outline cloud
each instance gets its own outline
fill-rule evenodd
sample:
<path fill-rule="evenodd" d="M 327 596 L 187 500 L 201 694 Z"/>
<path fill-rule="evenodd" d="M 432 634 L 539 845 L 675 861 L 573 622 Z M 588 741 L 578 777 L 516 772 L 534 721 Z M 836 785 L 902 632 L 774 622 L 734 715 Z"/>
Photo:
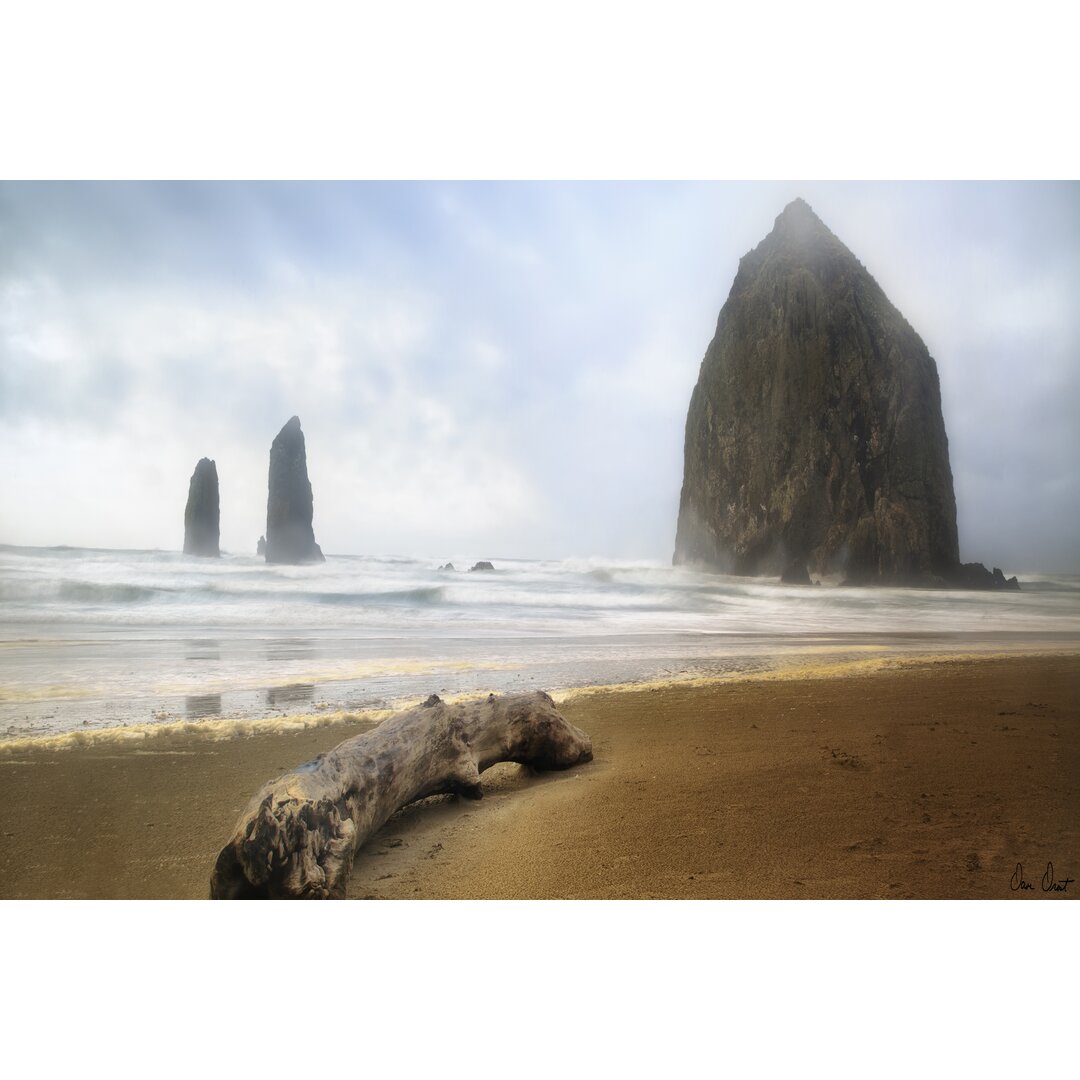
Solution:
<path fill-rule="evenodd" d="M 965 556 L 1022 569 L 1080 567 L 1080 492 L 1077 487 L 1080 343 L 1080 197 L 1078 185 L 775 184 L 0 184 L 0 450 L 9 466 L 0 480 L 0 541 L 178 548 L 188 477 L 204 454 L 219 462 L 224 546 L 249 551 L 264 528 L 268 445 L 289 415 L 299 414 L 307 437 L 318 538 L 326 550 L 484 557 L 488 554 L 670 556 L 681 480 L 683 428 L 690 392 L 740 257 L 763 238 L 783 204 L 801 193 L 866 266 L 926 341 L 939 364 Z"/>
<path fill-rule="evenodd" d="M 266 453 L 277 428 L 296 412 L 306 427 L 320 534 L 327 551 L 368 549 L 371 541 L 400 551 L 443 543 L 442 537 L 477 542 L 479 535 L 510 537 L 533 521 L 539 501 L 515 456 L 505 417 L 489 409 L 487 383 L 504 363 L 501 351 L 482 335 L 458 335 L 435 299 L 417 290 L 387 288 L 365 280 L 306 278 L 252 296 L 204 289 L 177 290 L 131 283 L 124 289 L 85 283 L 75 297 L 49 278 L 7 284 L 0 326 L 4 376 L 2 401 L 9 425 L 5 438 L 24 475 L 48 476 L 34 498 L 16 482 L 11 485 L 32 512 L 52 522 L 47 539 L 59 541 L 73 523 L 109 544 L 125 530 L 134 546 L 173 546 L 187 477 L 199 456 L 215 457 L 223 480 L 223 544 L 242 551 L 252 546 L 264 522 Z M 101 491 L 104 477 L 113 506 L 96 508 L 80 492 Z M 455 367 L 438 361 L 460 353 L 467 378 L 458 382 Z M 67 484 L 64 477 L 93 472 L 100 482 Z M 245 527 L 236 520 L 235 507 L 245 507 Z M 245 479 L 243 491 L 231 479 L 237 472 Z"/>

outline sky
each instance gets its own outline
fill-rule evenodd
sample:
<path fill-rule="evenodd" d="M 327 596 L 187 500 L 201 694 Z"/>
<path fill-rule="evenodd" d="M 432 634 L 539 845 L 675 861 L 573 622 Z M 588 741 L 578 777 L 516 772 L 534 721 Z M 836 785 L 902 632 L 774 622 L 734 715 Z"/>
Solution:
<path fill-rule="evenodd" d="M 268 447 L 289 416 L 299 415 L 306 436 L 316 538 L 327 553 L 416 555 L 436 559 L 607 557 L 669 560 L 674 546 L 686 412 L 698 370 L 742 255 L 762 240 L 787 202 L 800 195 L 863 263 L 926 343 L 938 365 L 958 508 L 961 557 L 1014 571 L 1080 571 L 1080 183 L 552 182 L 527 183 L 0 183 L 0 543 L 180 549 L 189 477 L 201 456 L 215 459 L 221 483 L 221 547 L 251 554 L 265 526 Z"/>

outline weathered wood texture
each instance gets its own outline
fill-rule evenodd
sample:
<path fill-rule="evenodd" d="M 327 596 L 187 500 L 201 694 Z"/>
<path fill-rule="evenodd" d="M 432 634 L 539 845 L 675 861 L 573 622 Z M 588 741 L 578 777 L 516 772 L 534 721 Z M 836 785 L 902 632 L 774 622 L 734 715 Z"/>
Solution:
<path fill-rule="evenodd" d="M 592 759 L 591 739 L 560 715 L 547 693 L 535 692 L 449 706 L 433 694 L 424 704 L 390 718 L 371 731 L 348 739 L 332 750 L 268 783 L 256 794 L 238 822 L 233 835 L 219 855 L 211 877 L 210 894 L 213 899 L 276 898 L 344 898 L 357 849 L 400 808 L 419 799 L 441 793 L 457 793 L 474 799 L 482 796 L 480 773 L 500 761 L 517 762 L 541 770 L 566 768 Z"/>

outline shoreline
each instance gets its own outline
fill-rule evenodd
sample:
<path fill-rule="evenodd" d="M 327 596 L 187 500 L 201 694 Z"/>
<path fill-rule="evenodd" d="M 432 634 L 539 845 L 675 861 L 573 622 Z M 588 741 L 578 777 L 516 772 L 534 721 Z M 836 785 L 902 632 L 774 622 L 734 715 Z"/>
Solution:
<path fill-rule="evenodd" d="M 770 672 L 569 691 L 555 695 L 561 711 L 594 738 L 595 761 L 564 773 L 533 775 L 516 765 L 498 765 L 483 774 L 485 798 L 478 803 L 438 796 L 401 810 L 358 854 L 349 895 L 358 898 L 705 898 L 1008 897 L 1013 865 L 1021 861 L 1037 883 L 1045 856 L 1065 875 L 1080 877 L 1080 655 L 1066 650 L 1050 653 L 891 655 Z M 251 795 L 261 784 L 372 725 L 370 716 L 310 716 L 291 729 L 260 729 L 263 720 L 212 738 L 204 720 L 109 740 L 98 731 L 72 734 L 62 753 L 40 741 L 0 753 L 5 802 L 0 861 L 0 897 L 205 898 L 213 861 Z"/>
<path fill-rule="evenodd" d="M 690 673 L 612 683 L 601 683 L 559 688 L 541 687 L 560 705 L 588 696 L 625 694 L 671 688 L 702 688 L 739 683 L 864 677 L 878 672 L 965 662 L 990 662 L 1021 658 L 1080 658 L 1080 643 L 1058 641 L 1052 648 L 1041 642 L 1011 642 L 1009 648 L 989 651 L 968 648 L 955 651 L 904 652 L 880 643 L 849 644 L 842 647 L 812 645 L 794 646 L 770 657 L 771 667 L 744 669 L 738 668 L 714 674 Z M 126 723 L 43 734 L 0 737 L 0 761 L 25 752 L 77 750 L 105 744 L 133 747 L 137 744 L 181 736 L 209 743 L 340 726 L 367 730 L 396 713 L 421 704 L 427 694 L 395 700 L 390 707 L 335 708 L 323 711 L 286 713 L 271 717 L 216 716 Z M 440 692 L 440 698 L 450 704 L 486 698 L 489 693 L 515 693 L 484 688 L 457 693 Z M 797 662 L 814 654 L 823 656 L 818 662 Z M 875 653 L 867 658 L 849 654 Z"/>

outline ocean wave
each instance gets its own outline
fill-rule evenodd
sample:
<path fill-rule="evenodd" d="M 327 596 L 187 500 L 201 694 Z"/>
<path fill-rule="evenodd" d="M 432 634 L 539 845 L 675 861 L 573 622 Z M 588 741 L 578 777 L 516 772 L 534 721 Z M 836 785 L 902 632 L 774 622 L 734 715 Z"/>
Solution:
<path fill-rule="evenodd" d="M 244 604 L 261 601 L 280 603 L 354 607 L 369 607 L 381 604 L 414 604 L 420 606 L 435 605 L 443 600 L 445 592 L 444 586 L 420 586 L 396 589 L 357 589 L 300 590 L 292 588 L 228 588 L 216 583 L 205 583 L 183 590 L 190 598 L 210 597 L 222 603 L 232 602 Z"/>
<path fill-rule="evenodd" d="M 115 552 L 90 548 L 36 549 L 0 545 L 0 623 L 5 635 L 69 635 L 85 625 L 95 633 L 176 629 L 255 634 L 266 628 L 283 627 L 371 638 L 419 635 L 423 638 L 557 636 L 606 632 L 628 634 L 680 632 L 711 633 L 853 631 L 868 632 L 1028 630 L 1080 631 L 1080 575 L 1025 575 L 1020 592 L 988 593 L 849 588 L 800 589 L 769 579 L 732 577 L 652 562 L 598 558 L 554 560 L 495 559 L 497 574 L 442 573 L 436 560 L 385 556 L 329 557 L 323 565 L 275 566 L 248 555 L 205 560 L 165 551 Z"/>
<path fill-rule="evenodd" d="M 150 600 L 168 593 L 173 590 L 123 582 L 108 583 L 69 579 L 52 580 L 30 579 L 11 579 L 4 581 L 0 580 L 0 601 L 6 604 L 58 601 L 74 604 L 99 605 L 136 603 Z"/>
<path fill-rule="evenodd" d="M 423 586 L 408 589 L 362 592 L 331 592 L 295 593 L 290 595 L 290 599 L 328 605 L 367 606 L 383 603 L 393 604 L 412 603 L 423 605 L 437 604 L 443 600 L 445 591 L 443 586 Z"/>
<path fill-rule="evenodd" d="M 96 604 L 122 604 L 135 603 L 150 600 L 171 590 L 149 587 L 128 583 L 102 583 L 72 580 L 61 580 L 58 584 L 57 596 L 61 600 L 77 603 Z"/>

